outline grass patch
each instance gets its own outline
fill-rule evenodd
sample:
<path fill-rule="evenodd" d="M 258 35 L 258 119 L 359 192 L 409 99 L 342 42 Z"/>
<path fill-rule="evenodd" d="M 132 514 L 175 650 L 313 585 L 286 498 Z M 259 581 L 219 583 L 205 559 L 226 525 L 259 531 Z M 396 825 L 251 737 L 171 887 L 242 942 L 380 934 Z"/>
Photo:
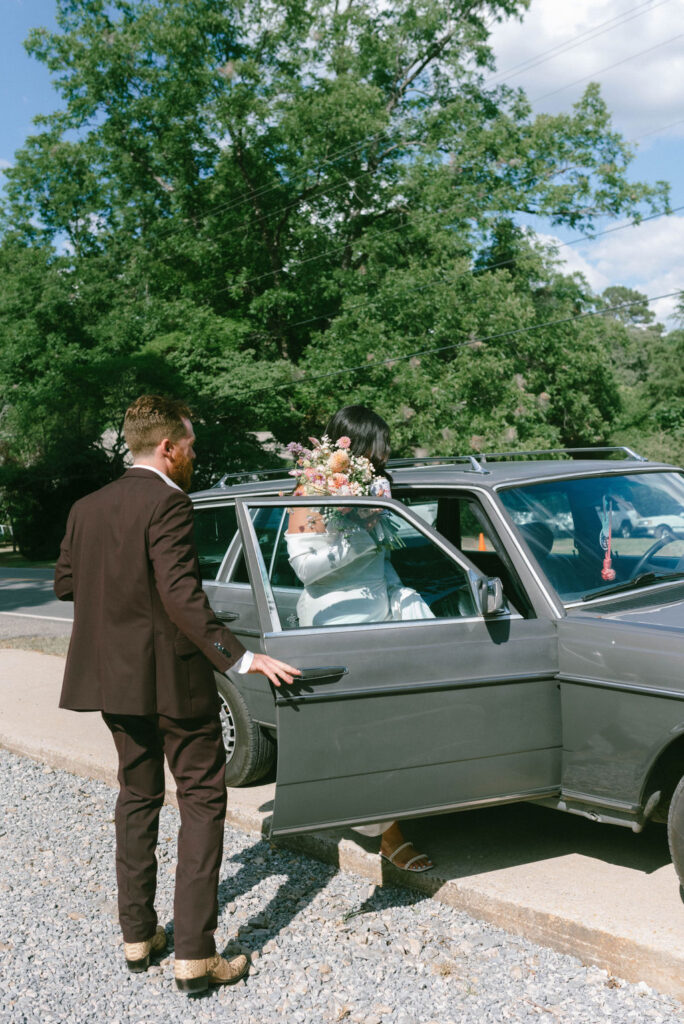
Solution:
<path fill-rule="evenodd" d="M 0 638 L 0 649 L 17 649 L 35 651 L 42 653 L 65 657 L 68 649 L 70 636 L 31 635 L 26 636 Z"/>
<path fill-rule="evenodd" d="M 0 568 L 54 568 L 55 564 L 55 560 L 47 561 L 32 561 L 25 558 L 17 551 L 13 551 L 11 545 L 0 545 Z"/>

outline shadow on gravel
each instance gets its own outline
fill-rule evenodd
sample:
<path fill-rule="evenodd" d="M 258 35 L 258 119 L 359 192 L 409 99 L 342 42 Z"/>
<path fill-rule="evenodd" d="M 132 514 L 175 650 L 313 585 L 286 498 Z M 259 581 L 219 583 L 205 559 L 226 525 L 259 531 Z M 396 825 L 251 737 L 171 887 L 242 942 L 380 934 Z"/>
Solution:
<path fill-rule="evenodd" d="M 219 906 L 225 915 L 225 905 L 252 891 L 262 879 L 272 873 L 287 876 L 268 903 L 255 914 L 248 925 L 239 927 L 236 939 L 228 943 L 224 952 L 228 957 L 238 950 L 261 953 L 266 945 L 291 923 L 296 916 L 309 906 L 340 870 L 338 864 L 316 862 L 314 870 L 303 869 L 303 859 L 308 854 L 281 848 L 271 848 L 266 841 L 261 841 L 225 859 L 240 864 L 238 872 L 232 877 L 222 880 L 219 886 Z M 389 888 L 377 887 L 369 894 L 367 881 L 359 878 L 359 905 L 352 908 L 335 906 L 335 897 L 331 898 L 333 908 L 327 911 L 339 919 L 340 923 L 362 915 L 396 906 L 411 906 L 428 898 L 428 894 L 393 886 Z"/>
<path fill-rule="evenodd" d="M 309 872 L 303 873 L 297 855 L 286 850 L 272 849 L 265 839 L 224 859 L 225 863 L 238 863 L 240 867 L 236 874 L 219 882 L 219 905 L 222 910 L 227 903 L 235 901 L 254 890 L 264 878 L 272 874 L 287 874 L 287 879 L 282 883 L 267 905 L 255 913 L 251 927 L 241 926 L 238 931 L 238 945 L 245 949 L 262 951 L 264 945 L 277 936 L 305 906 L 311 903 L 337 872 L 336 867 L 316 863 L 316 884 Z M 230 942 L 226 953 L 232 952 Z"/>

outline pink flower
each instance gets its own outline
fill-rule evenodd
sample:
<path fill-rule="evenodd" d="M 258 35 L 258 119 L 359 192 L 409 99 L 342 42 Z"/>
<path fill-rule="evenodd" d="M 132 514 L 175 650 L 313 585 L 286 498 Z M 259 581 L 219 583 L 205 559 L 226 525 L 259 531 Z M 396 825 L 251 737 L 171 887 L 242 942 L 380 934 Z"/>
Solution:
<path fill-rule="evenodd" d="M 338 439 L 337 444 L 339 448 L 347 449 L 351 446 L 351 442 L 350 438 L 346 436 L 343 436 Z"/>
<path fill-rule="evenodd" d="M 348 469 L 350 463 L 350 459 L 347 453 L 343 451 L 337 451 L 332 454 L 329 461 L 330 467 L 333 473 L 341 473 Z"/>
<path fill-rule="evenodd" d="M 333 473 L 331 480 L 331 489 L 337 490 L 349 484 L 348 478 L 345 474 L 341 473 Z"/>

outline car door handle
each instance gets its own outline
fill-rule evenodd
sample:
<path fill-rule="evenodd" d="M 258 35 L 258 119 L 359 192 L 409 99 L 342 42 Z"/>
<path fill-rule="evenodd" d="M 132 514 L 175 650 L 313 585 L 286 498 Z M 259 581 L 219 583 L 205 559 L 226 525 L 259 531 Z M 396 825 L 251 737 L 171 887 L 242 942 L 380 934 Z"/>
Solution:
<path fill-rule="evenodd" d="M 239 613 L 230 611 L 215 611 L 214 613 L 218 619 L 225 622 L 236 621 L 239 617 Z"/>
<path fill-rule="evenodd" d="M 304 683 L 334 681 L 347 674 L 349 670 L 344 666 L 320 666 L 316 667 L 302 668 L 300 676 L 295 677 L 294 683 Z"/>

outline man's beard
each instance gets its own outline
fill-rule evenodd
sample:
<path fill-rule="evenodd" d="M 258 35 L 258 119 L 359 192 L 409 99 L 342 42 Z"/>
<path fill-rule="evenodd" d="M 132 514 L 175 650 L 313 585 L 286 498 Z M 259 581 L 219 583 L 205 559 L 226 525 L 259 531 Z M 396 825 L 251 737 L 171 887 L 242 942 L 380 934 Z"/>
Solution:
<path fill-rule="evenodd" d="M 187 493 L 190 489 L 193 470 L 193 461 L 185 456 L 178 456 L 168 475 L 179 487 Z"/>

